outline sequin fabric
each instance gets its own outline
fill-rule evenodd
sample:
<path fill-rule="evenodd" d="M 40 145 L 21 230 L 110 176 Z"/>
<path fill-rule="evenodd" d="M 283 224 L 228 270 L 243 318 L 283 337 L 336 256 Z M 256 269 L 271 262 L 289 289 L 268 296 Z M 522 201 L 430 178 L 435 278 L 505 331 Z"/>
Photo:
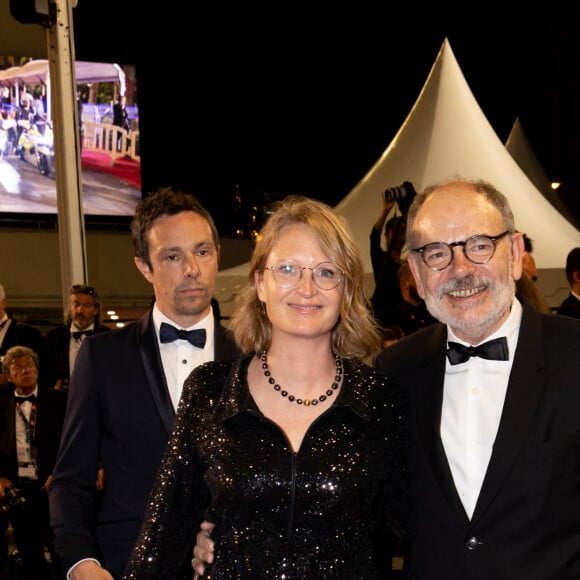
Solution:
<path fill-rule="evenodd" d="M 249 393 L 246 377 L 250 356 L 239 361 L 211 362 L 196 368 L 185 383 L 175 427 L 153 489 L 141 533 L 126 570 L 125 579 L 177 579 L 180 567 L 189 561 L 201 519 L 214 521 L 215 559 L 203 578 L 217 580 L 236 579 L 323 580 L 327 579 L 370 580 L 378 578 L 378 550 L 373 548 L 376 535 L 388 526 L 398 534 L 406 513 L 406 425 L 404 400 L 396 386 L 371 367 L 344 359 L 344 383 L 332 406 L 312 423 L 297 453 L 292 451 L 282 431 L 260 412 Z"/>

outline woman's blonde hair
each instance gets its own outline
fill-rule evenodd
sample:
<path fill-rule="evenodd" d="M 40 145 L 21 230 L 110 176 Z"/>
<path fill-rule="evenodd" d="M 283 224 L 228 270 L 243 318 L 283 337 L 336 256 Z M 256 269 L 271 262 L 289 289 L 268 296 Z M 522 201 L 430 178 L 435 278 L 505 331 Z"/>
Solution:
<path fill-rule="evenodd" d="M 344 272 L 344 287 L 339 318 L 332 332 L 332 348 L 339 356 L 348 357 L 370 362 L 379 351 L 382 344 L 380 332 L 372 315 L 363 285 L 364 269 L 357 245 L 344 218 L 323 202 L 299 195 L 292 195 L 276 203 L 270 216 L 261 231 L 253 251 L 247 284 L 237 297 L 234 311 L 229 325 L 241 350 L 246 353 L 260 352 L 269 348 L 271 340 L 271 325 L 263 305 L 258 298 L 255 280 L 255 272 L 263 272 L 270 254 L 277 243 L 284 228 L 297 224 L 303 224 L 312 229 L 324 254 Z"/>

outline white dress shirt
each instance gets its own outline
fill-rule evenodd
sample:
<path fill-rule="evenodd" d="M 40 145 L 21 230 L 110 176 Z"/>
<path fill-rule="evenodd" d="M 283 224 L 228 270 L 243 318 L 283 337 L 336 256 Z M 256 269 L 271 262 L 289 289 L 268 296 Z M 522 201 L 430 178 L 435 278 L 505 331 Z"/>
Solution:
<path fill-rule="evenodd" d="M 164 322 L 178 328 L 183 328 L 163 315 L 155 304 L 152 315 L 160 350 L 163 367 L 172 402 L 175 410 L 177 408 L 181 395 L 184 382 L 194 368 L 205 362 L 214 360 L 214 317 L 211 308 L 209 314 L 195 325 L 182 330 L 206 329 L 206 342 L 203 349 L 197 348 L 184 339 L 178 339 L 170 343 L 161 343 L 159 339 L 160 325 Z"/>
<path fill-rule="evenodd" d="M 73 370 L 76 359 L 82 343 L 86 336 L 85 334 L 81 335 L 77 340 L 73 336 L 73 332 L 83 332 L 90 331 L 94 330 L 94 323 L 89 326 L 83 331 L 79 328 L 72 321 L 70 328 L 69 355 L 69 374 L 72 375 Z"/>
<path fill-rule="evenodd" d="M 15 407 L 15 431 L 18 466 L 18 476 L 29 479 L 37 479 L 36 469 L 36 465 L 31 441 L 28 436 L 28 429 L 34 429 L 34 426 L 26 423 L 30 421 L 32 406 L 31 401 L 25 401 L 19 404 L 19 407 Z M 38 386 L 32 392 L 27 394 L 38 396 Z M 14 396 L 24 396 L 17 393 Z M 25 417 L 25 421 L 20 413 Z"/>
<path fill-rule="evenodd" d="M 443 444 L 457 490 L 469 519 L 472 517 L 491 456 L 500 421 L 518 337 L 522 313 L 520 301 L 514 300 L 509 317 L 498 330 L 483 342 L 502 336 L 507 337 L 509 361 L 486 360 L 479 357 L 472 357 L 464 363 L 453 365 L 447 359 L 445 377 L 440 431 Z M 455 336 L 448 326 L 448 340 L 468 344 Z"/>

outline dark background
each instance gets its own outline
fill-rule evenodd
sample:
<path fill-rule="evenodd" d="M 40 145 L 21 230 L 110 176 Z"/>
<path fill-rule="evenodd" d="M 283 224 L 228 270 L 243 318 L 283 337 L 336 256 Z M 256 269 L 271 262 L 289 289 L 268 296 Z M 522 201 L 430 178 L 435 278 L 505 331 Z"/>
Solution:
<path fill-rule="evenodd" d="M 557 13 L 544 3 L 538 11 L 526 5 L 525 12 L 509 16 L 498 10 L 479 11 L 471 4 L 466 10 L 424 9 L 419 5 L 391 10 L 379 4 L 370 9 L 362 5 L 301 7 L 298 3 L 273 3 L 259 9 L 243 4 L 192 4 L 171 0 L 152 5 L 122 0 L 80 0 L 73 12 L 76 59 L 136 63 L 138 75 L 143 188 L 145 193 L 161 185 L 171 185 L 195 192 L 211 211 L 222 229 L 231 221 L 237 193 L 246 205 L 258 205 L 289 193 L 303 193 L 335 204 L 348 194 L 388 146 L 415 103 L 446 36 L 474 96 L 503 143 L 518 115 L 529 141 L 549 178 L 564 182 L 559 195 L 580 218 L 580 22 L 570 9 Z"/>

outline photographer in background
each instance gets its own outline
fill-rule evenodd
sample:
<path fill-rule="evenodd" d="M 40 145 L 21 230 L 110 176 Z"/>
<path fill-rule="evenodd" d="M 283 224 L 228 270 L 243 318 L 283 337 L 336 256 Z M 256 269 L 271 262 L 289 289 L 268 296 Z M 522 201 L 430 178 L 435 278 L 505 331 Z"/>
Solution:
<path fill-rule="evenodd" d="M 403 335 L 407 336 L 437 321 L 428 311 L 425 302 L 419 295 L 417 289 L 417 285 L 410 268 L 407 260 L 403 260 L 399 267 L 397 277 L 402 299 L 387 306 L 382 310 L 376 313 L 375 317 L 383 329 L 391 327 L 397 327 L 401 330 Z"/>
<path fill-rule="evenodd" d="M 406 181 L 400 186 L 387 189 L 381 194 L 383 208 L 371 231 L 370 238 L 370 251 L 375 285 L 375 289 L 371 299 L 372 307 L 375 315 L 392 305 L 401 301 L 403 297 L 399 288 L 398 275 L 398 269 L 404 258 L 403 252 L 405 243 L 406 225 L 406 212 L 416 194 L 416 192 L 411 182 Z M 384 227 L 385 232 L 386 250 L 381 247 L 381 235 Z M 387 222 L 387 219 L 392 212 L 392 216 Z"/>
<path fill-rule="evenodd" d="M 524 252 L 522 260 L 523 269 L 533 282 L 537 281 L 538 274 L 536 265 L 535 260 L 532 254 L 533 252 L 533 240 L 528 237 L 525 233 L 523 233 L 524 245 Z"/>
<path fill-rule="evenodd" d="M 63 425 L 67 401 L 66 393 L 38 384 L 39 361 L 37 353 L 25 346 L 14 346 L 8 350 L 3 359 L 3 367 L 14 390 L 0 399 L 0 500 L 2 508 L 12 523 L 15 541 L 22 563 L 22 580 L 49 580 L 64 578 L 52 542 L 53 535 L 50 526 L 47 488 L 55 463 Z M 54 574 L 52 574 L 44 553 L 45 545 L 51 555 Z"/>
<path fill-rule="evenodd" d="M 558 315 L 563 315 L 575 318 L 580 318 L 580 247 L 574 247 L 567 255 L 565 270 L 570 289 L 568 296 L 564 300 L 559 307 L 557 311 Z"/>

